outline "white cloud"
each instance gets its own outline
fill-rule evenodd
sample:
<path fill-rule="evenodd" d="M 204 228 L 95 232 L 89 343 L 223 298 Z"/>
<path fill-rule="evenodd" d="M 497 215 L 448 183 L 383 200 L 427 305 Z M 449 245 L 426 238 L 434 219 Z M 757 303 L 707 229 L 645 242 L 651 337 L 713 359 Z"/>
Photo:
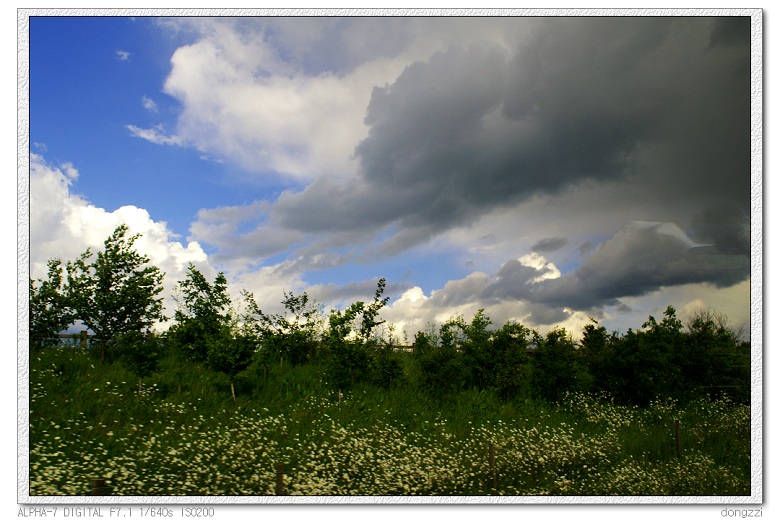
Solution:
<path fill-rule="evenodd" d="M 518 260 L 521 264 L 535 269 L 541 272 L 541 274 L 530 281 L 533 283 L 537 283 L 547 279 L 551 279 L 560 278 L 561 274 L 560 272 L 554 263 L 548 261 L 545 257 L 538 253 L 533 252 L 519 258 Z"/>
<path fill-rule="evenodd" d="M 165 91 L 184 103 L 177 133 L 208 153 L 231 159 L 250 171 L 274 171 L 299 179 L 310 179 L 325 172 L 336 174 L 355 171 L 350 160 L 355 144 L 367 134 L 361 120 L 371 92 L 370 72 L 358 71 L 343 79 L 330 75 L 311 77 L 300 74 L 292 75 L 256 76 L 241 61 L 246 52 L 242 49 L 214 49 L 223 42 L 201 41 L 196 44 L 179 49 L 172 58 L 173 69 L 165 84 Z"/>
<path fill-rule="evenodd" d="M 126 128 L 130 131 L 133 136 L 149 141 L 155 144 L 159 144 L 177 146 L 183 146 L 186 144 L 184 139 L 180 136 L 176 135 L 166 135 L 164 128 L 160 125 L 151 128 L 145 129 L 132 125 L 126 125 Z"/>
<path fill-rule="evenodd" d="M 130 57 L 131 53 L 127 51 L 121 50 L 116 50 L 115 53 L 117 60 L 122 61 L 130 61 Z"/>
<path fill-rule="evenodd" d="M 231 18 L 166 21 L 166 26 L 178 31 L 184 28 L 197 34 L 197 40 L 176 50 L 171 59 L 172 69 L 165 83 L 165 92 L 183 104 L 176 131 L 183 139 L 210 154 L 230 159 L 249 171 L 258 172 L 270 171 L 302 181 L 309 181 L 323 174 L 342 177 L 354 175 L 357 166 L 352 159 L 356 145 L 368 135 L 364 119 L 374 88 L 391 84 L 410 62 L 428 59 L 434 53 L 453 45 L 466 46 L 473 42 L 489 40 L 509 46 L 520 37 L 509 21 L 494 20 L 488 25 L 473 21 L 377 20 L 364 19 L 359 22 L 298 19 L 291 23 L 272 19 L 249 24 Z"/>
<path fill-rule="evenodd" d="M 146 96 L 142 96 L 142 104 L 145 109 L 151 112 L 156 113 L 158 112 L 158 108 L 157 105 L 154 100 Z"/>
<path fill-rule="evenodd" d="M 100 251 L 105 240 L 119 224 L 126 224 L 129 228 L 130 235 L 142 234 L 135 245 L 140 253 L 148 256 L 151 264 L 156 265 L 166 274 L 164 283 L 168 297 L 176 282 L 185 278 L 188 264 L 192 261 L 207 277 L 217 274 L 208 263 L 208 257 L 199 244 L 192 241 L 183 246 L 163 222 L 154 221 L 146 210 L 128 205 L 111 212 L 93 205 L 77 195 L 70 193 L 70 189 L 77 176 L 77 171 L 69 162 L 57 167 L 46 163 L 42 156 L 31 153 L 30 166 L 30 275 L 33 279 L 46 277 L 48 259 L 58 258 L 65 262 L 75 259 L 89 248 Z M 172 313 L 172 302 L 169 298 L 166 306 Z"/>

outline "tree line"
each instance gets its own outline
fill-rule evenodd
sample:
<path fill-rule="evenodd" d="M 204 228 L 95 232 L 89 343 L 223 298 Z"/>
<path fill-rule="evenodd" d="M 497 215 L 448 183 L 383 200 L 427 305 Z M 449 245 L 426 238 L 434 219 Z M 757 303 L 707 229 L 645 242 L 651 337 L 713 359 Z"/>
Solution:
<path fill-rule="evenodd" d="M 79 322 L 91 330 L 102 362 L 123 362 L 138 378 L 139 394 L 143 379 L 158 369 L 159 358 L 167 351 L 174 351 L 193 363 L 200 363 L 227 376 L 235 402 L 235 379 L 252 364 L 261 368 L 264 384 L 272 367 L 317 364 L 330 387 L 345 392 L 360 382 L 384 387 L 417 384 L 438 398 L 467 389 L 496 392 L 501 399 L 511 400 L 522 396 L 556 401 L 567 392 L 601 392 L 622 403 L 644 406 L 658 398 L 687 399 L 704 395 L 726 395 L 738 402 L 750 402 L 750 343 L 729 325 L 726 317 L 710 310 L 697 312 L 685 325 L 677 318 L 675 308 L 667 307 L 660 322 L 650 315 L 641 329 L 610 333 L 593 319 L 577 341 L 564 329 L 555 329 L 544 335 L 513 320 L 497 328 L 482 309 L 469 321 L 457 315 L 438 327 L 432 324 L 414 336 L 411 354 L 397 352 L 398 340 L 385 332 L 379 313 L 389 300 L 383 296 L 386 280 L 380 278 L 372 301 L 357 301 L 345 309 L 331 311 L 328 316 L 307 294 L 284 293 L 282 314 L 269 314 L 260 309 L 251 292 L 243 291 L 238 306 L 231 299 L 223 272 L 210 281 L 191 263 L 185 279 L 177 284 L 175 298 L 178 307 L 166 332 L 155 333 L 152 326 L 164 320 L 162 292 L 163 273 L 133 248 L 140 235 L 127 236 L 128 226 L 121 225 L 105 240 L 103 250 L 95 253 L 89 249 L 74 261 L 49 260 L 47 279 L 30 280 L 30 345 L 34 350 L 58 344 L 57 334 Z"/>

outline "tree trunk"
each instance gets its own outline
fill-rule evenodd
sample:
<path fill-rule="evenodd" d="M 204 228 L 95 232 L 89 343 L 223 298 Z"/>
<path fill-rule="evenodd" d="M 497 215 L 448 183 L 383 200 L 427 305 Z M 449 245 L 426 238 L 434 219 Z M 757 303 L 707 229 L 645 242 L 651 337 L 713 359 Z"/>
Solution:
<path fill-rule="evenodd" d="M 139 398 L 141 396 L 142 388 L 142 380 L 141 376 L 139 376 L 138 381 L 138 394 Z"/>
<path fill-rule="evenodd" d="M 235 405 L 236 404 L 237 406 L 237 402 L 235 393 L 234 384 L 232 380 L 230 383 L 232 397 Z"/>

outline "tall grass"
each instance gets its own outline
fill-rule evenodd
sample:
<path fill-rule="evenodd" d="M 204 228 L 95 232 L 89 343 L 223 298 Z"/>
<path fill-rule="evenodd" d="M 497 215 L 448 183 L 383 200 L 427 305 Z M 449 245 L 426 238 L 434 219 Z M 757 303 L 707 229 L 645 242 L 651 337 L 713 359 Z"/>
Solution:
<path fill-rule="evenodd" d="M 702 399 L 682 405 L 674 401 L 653 402 L 646 408 L 620 406 L 606 396 L 566 395 L 556 406 L 524 395 L 510 402 L 501 401 L 493 391 L 467 390 L 435 397 L 418 385 L 407 354 L 397 354 L 406 374 L 399 384 L 386 389 L 362 382 L 344 394 L 326 384 L 320 364 L 271 367 L 265 382 L 262 367 L 251 367 L 236 380 L 237 404 L 232 401 L 227 377 L 168 352 L 158 372 L 146 378 L 139 396 L 136 378 L 119 363 L 100 364 L 92 352 L 75 349 L 50 349 L 30 355 L 30 495 L 84 495 L 92 478 L 107 478 L 116 495 L 264 495 L 275 493 L 275 464 L 284 464 L 286 493 L 309 495 L 624 495 L 750 495 L 750 409 L 727 401 Z M 673 421 L 680 420 L 682 456 L 677 458 Z M 491 469 L 487 450 L 492 443 L 496 456 Z"/>

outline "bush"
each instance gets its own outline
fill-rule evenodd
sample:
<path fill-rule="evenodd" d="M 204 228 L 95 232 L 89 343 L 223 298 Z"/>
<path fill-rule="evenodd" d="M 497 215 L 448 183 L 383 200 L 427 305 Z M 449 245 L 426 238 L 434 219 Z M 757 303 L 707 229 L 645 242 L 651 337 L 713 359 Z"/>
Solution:
<path fill-rule="evenodd" d="M 345 391 L 357 383 L 368 380 L 372 371 L 372 361 L 363 343 L 359 341 L 350 341 L 331 337 L 327 347 L 328 351 L 325 366 L 325 374 L 326 380 L 334 389 Z"/>

